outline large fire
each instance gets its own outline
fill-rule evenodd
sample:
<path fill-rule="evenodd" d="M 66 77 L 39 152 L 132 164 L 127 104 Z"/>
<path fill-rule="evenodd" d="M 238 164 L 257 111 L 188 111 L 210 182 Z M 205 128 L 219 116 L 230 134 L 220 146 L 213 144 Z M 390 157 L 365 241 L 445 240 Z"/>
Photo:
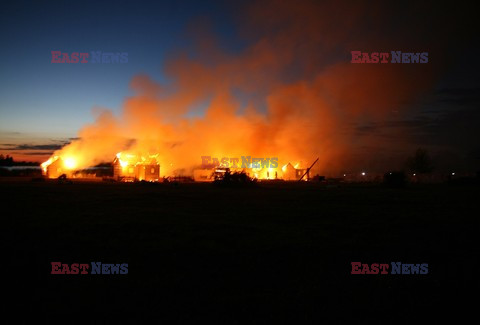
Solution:
<path fill-rule="evenodd" d="M 135 153 L 137 158 L 157 154 L 156 161 L 161 168 L 159 177 L 180 176 L 194 176 L 201 167 L 201 157 L 206 155 L 214 157 L 278 157 L 279 168 L 250 169 L 251 176 L 261 179 L 287 178 L 306 169 L 316 158 L 320 157 L 310 174 L 342 173 L 346 166 L 356 166 L 367 148 L 378 155 L 383 153 L 378 148 L 390 148 L 389 140 L 403 135 L 393 133 L 378 138 L 366 132 L 387 121 L 393 112 L 401 112 L 401 105 L 430 85 L 431 65 L 417 65 L 413 68 L 392 64 L 353 64 L 346 58 L 351 50 L 368 47 L 368 38 L 361 39 L 351 30 L 356 30 L 355 24 L 368 20 L 358 18 L 369 11 L 369 6 L 347 4 L 348 10 L 336 3 L 307 1 L 301 5 L 266 1 L 255 2 L 242 20 L 245 36 L 252 36 L 248 45 L 234 53 L 223 51 L 210 34 L 198 32 L 198 45 L 193 56 L 190 48 L 180 55 L 178 50 L 165 63 L 164 71 L 167 82 L 159 83 L 144 75 L 134 76 L 130 85 L 135 95 L 125 98 L 120 115 L 109 110 L 97 111 L 96 121 L 80 130 L 77 138 L 42 165 L 45 170 L 61 157 L 61 169 L 69 170 L 85 168 L 117 159 L 122 168 L 132 165 L 125 153 Z"/>
<path fill-rule="evenodd" d="M 252 164 L 248 167 L 236 166 L 238 167 L 232 167 L 225 163 L 213 164 L 207 166 L 199 165 L 192 169 L 190 173 L 187 173 L 183 170 L 179 171 L 175 171 L 171 174 L 160 174 L 161 160 L 158 154 L 150 154 L 146 155 L 123 152 L 118 152 L 113 161 L 113 176 L 115 180 L 131 182 L 136 181 L 159 181 L 163 178 L 178 176 L 190 176 L 197 181 L 213 181 L 215 178 L 215 173 L 224 173 L 227 169 L 232 173 L 237 172 L 246 174 L 251 178 L 263 180 L 273 180 L 277 179 L 292 180 L 297 180 L 306 169 L 299 169 L 300 162 L 293 165 L 289 163 L 277 168 Z M 50 178 L 56 178 L 63 175 L 73 177 L 78 165 L 75 157 L 62 157 L 56 155 L 41 164 L 42 170 L 44 175 Z"/>

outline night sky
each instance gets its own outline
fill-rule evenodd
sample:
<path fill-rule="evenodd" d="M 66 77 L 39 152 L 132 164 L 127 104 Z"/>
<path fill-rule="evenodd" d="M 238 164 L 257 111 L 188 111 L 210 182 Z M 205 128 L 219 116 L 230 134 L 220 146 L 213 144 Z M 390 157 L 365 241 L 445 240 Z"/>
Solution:
<path fill-rule="evenodd" d="M 170 68 L 172 63 L 190 67 L 187 73 L 199 80 L 210 75 L 227 80 L 228 94 L 236 99 L 242 110 L 253 105 L 258 112 L 267 114 L 270 95 L 280 86 L 299 82 L 312 83 L 321 75 L 340 64 L 342 68 L 333 70 L 333 76 L 326 79 L 321 95 L 334 102 L 331 107 L 342 107 L 363 102 L 348 117 L 336 119 L 336 127 L 328 133 L 328 138 L 350 134 L 342 156 L 351 165 L 361 162 L 369 169 L 378 170 L 401 159 L 419 147 L 427 148 L 441 171 L 455 170 L 473 172 L 478 170 L 480 159 L 479 131 L 480 113 L 480 84 L 475 15 L 473 9 L 460 5 L 443 7 L 435 3 L 373 2 L 351 5 L 347 3 L 298 1 L 288 6 L 272 1 L 227 3 L 212 1 L 162 1 L 154 3 L 125 1 L 105 2 L 60 2 L 16 1 L 2 3 L 0 9 L 0 39 L 2 46 L 0 65 L 0 151 L 19 160 L 43 161 L 55 150 L 76 138 L 83 126 L 94 122 L 98 110 L 109 109 L 116 116 L 121 115 L 125 99 L 139 94 L 133 81 L 140 76 L 148 76 L 150 81 L 182 97 L 192 93 L 191 83 L 182 82 L 185 72 Z M 404 64 L 399 67 L 385 69 L 372 76 L 369 71 L 379 70 L 374 64 L 363 64 L 355 74 L 350 73 L 352 50 L 368 52 L 379 51 L 429 52 L 429 64 Z M 51 64 L 51 51 L 74 52 L 97 52 L 128 52 L 128 63 L 100 64 Z M 209 102 L 220 91 L 216 80 L 202 88 L 204 93 L 193 96 L 179 114 L 186 118 L 202 117 Z M 233 80 L 234 69 L 219 69 L 216 62 L 223 62 L 227 66 L 245 63 L 244 56 L 253 64 L 245 64 L 254 81 L 252 86 L 242 78 Z M 361 78 L 385 78 L 385 89 L 363 91 L 355 87 Z M 262 44 L 274 51 L 274 59 L 265 59 Z M 201 63 L 202 72 L 197 75 L 195 68 L 180 61 Z"/>
<path fill-rule="evenodd" d="M 229 22 L 232 12 L 219 3 L 165 1 L 158 3 L 144 3 L 140 5 L 130 1 L 100 2 L 86 2 L 80 6 L 65 1 L 44 3 L 25 1 L 1 4 L 1 37 L 2 45 L 1 80 L 1 138 L 3 143 L 23 138 L 29 141 L 36 139 L 54 139 L 62 141 L 75 136 L 80 126 L 92 121 L 91 111 L 94 106 L 106 107 L 118 111 L 125 96 L 129 95 L 129 83 L 135 74 L 147 73 L 156 80 L 164 81 L 163 60 L 173 49 L 189 47 L 188 27 L 196 19 L 202 20 L 208 15 L 221 37 L 225 37 L 228 46 L 228 39 L 233 32 L 233 26 Z M 87 52 L 98 50 L 105 52 L 126 52 L 130 55 L 128 64 L 118 65 L 85 65 L 51 64 L 51 53 L 54 49 L 64 52 Z"/>

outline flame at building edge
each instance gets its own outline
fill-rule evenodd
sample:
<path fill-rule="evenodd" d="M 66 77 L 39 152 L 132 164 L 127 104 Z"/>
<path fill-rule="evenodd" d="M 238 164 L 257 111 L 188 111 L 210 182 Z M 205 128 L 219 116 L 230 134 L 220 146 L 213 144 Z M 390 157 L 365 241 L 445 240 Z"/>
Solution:
<path fill-rule="evenodd" d="M 114 172 L 114 179 L 124 181 L 160 181 L 164 178 L 179 176 L 174 172 L 161 174 L 159 154 L 136 154 L 129 152 L 121 151 L 116 154 L 112 164 Z M 196 181 L 214 181 L 213 175 L 218 172 L 219 167 L 223 173 L 226 169 L 232 172 L 246 173 L 251 178 L 262 180 L 272 180 L 276 179 L 291 180 L 297 180 L 300 174 L 304 172 L 306 169 L 297 168 L 302 164 L 298 161 L 294 165 L 289 162 L 281 167 L 274 168 L 270 167 L 234 168 L 230 168 L 226 167 L 221 164 L 209 167 L 201 166 L 193 167 L 190 174 L 185 175 L 191 177 Z M 69 177 L 75 177 L 75 172 L 77 172 L 78 159 L 70 155 L 64 157 L 60 155 L 54 155 L 41 164 L 42 174 L 48 178 L 57 178 L 62 175 Z"/>

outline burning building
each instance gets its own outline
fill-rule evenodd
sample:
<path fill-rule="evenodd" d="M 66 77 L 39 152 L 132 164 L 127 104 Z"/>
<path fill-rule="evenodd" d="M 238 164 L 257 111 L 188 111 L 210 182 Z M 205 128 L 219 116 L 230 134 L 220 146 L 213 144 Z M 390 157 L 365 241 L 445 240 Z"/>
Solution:
<path fill-rule="evenodd" d="M 190 173 L 182 169 L 186 174 L 178 175 L 167 172 L 164 176 L 186 178 L 193 181 L 200 182 L 211 182 L 217 179 L 222 179 L 224 174 L 227 170 L 231 173 L 244 173 L 251 178 L 261 180 L 284 180 L 289 181 L 310 180 L 309 171 L 317 161 L 315 161 L 310 168 L 300 168 L 300 162 L 293 165 L 289 163 L 280 168 L 262 167 L 262 166 L 247 168 L 227 168 L 220 164 L 213 164 L 196 169 L 190 169 Z M 135 154 L 128 152 L 118 152 L 113 161 L 113 178 L 118 181 L 129 182 L 141 181 L 156 182 L 161 181 L 160 174 L 160 159 L 158 154 Z M 73 158 L 73 155 L 65 156 L 59 156 L 55 155 L 41 165 L 43 173 L 47 178 L 57 178 L 64 175 L 69 178 L 74 177 L 81 178 L 85 178 L 85 169 L 79 171 L 80 157 Z"/>
<path fill-rule="evenodd" d="M 224 174 L 227 170 L 231 173 L 244 173 L 253 179 L 264 180 L 284 180 L 288 181 L 309 180 L 310 178 L 309 172 L 313 165 L 309 168 L 299 168 L 300 163 L 296 163 L 295 166 L 290 163 L 288 163 L 281 168 L 270 168 L 266 167 L 264 168 L 260 167 L 256 168 L 255 167 L 249 168 L 227 168 L 221 165 L 211 165 L 203 168 L 195 169 L 193 171 L 194 180 L 198 182 L 210 182 L 216 179 L 222 179 Z"/>
<path fill-rule="evenodd" d="M 57 178 L 63 175 L 70 178 L 73 174 L 76 167 L 76 161 L 72 158 L 62 158 L 58 156 L 53 156 L 45 162 L 41 164 L 42 171 L 43 175 L 49 178 Z"/>
<path fill-rule="evenodd" d="M 132 182 L 135 181 L 145 181 L 156 182 L 160 180 L 160 164 L 158 161 L 158 155 L 153 155 L 143 156 L 125 153 L 122 152 L 117 154 L 113 162 L 113 172 L 114 178 L 120 181 Z"/>
<path fill-rule="evenodd" d="M 303 168 L 299 168 L 299 164 L 297 163 L 294 167 L 290 162 L 282 167 L 282 172 L 281 179 L 291 181 L 296 180 L 300 180 L 310 168 L 308 169 Z M 305 177 L 304 180 L 308 180 L 308 175 L 306 179 Z"/>

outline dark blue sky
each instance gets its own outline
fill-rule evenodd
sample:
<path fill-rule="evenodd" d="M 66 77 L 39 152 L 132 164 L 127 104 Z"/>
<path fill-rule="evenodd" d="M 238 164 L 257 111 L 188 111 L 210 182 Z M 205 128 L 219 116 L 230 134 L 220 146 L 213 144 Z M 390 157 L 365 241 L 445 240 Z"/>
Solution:
<path fill-rule="evenodd" d="M 53 2 L 28 2 L 16 1 L 9 3 L 3 2 L 0 11 L 0 40 L 2 47 L 0 66 L 0 117 L 0 131 L 4 134 L 10 132 L 28 133 L 35 136 L 63 138 L 75 136 L 80 127 L 93 119 L 90 112 L 94 106 L 106 107 L 118 112 L 125 96 L 131 95 L 129 84 L 133 76 L 140 73 L 145 73 L 155 80 L 165 81 L 162 64 L 166 54 L 175 49 L 189 47 L 188 28 L 193 20 L 208 16 L 217 36 L 221 38 L 225 46 L 234 50 L 241 43 L 232 41 L 235 37 L 229 10 L 225 10 L 225 6 L 217 2 L 208 1 L 196 2 L 165 1 L 139 4 L 131 1 Z M 128 64 L 54 64 L 50 63 L 52 50 L 67 52 L 89 52 L 95 50 L 106 52 L 128 52 Z"/>

